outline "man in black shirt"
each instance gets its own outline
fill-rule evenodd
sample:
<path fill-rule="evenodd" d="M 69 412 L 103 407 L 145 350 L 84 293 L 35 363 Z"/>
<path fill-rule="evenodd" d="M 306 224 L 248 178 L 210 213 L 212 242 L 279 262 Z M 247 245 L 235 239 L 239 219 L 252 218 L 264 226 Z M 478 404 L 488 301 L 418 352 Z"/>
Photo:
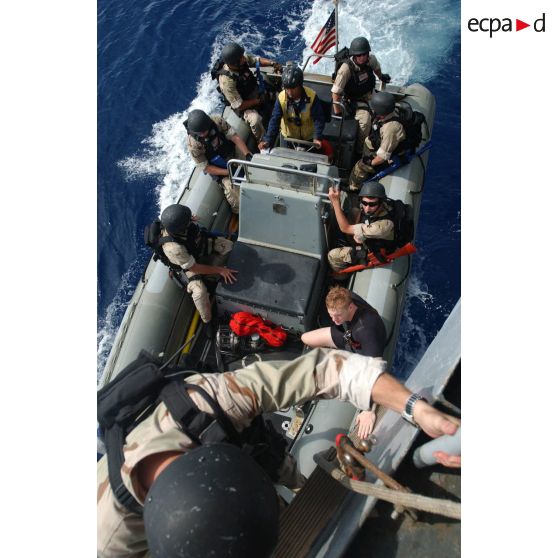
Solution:
<path fill-rule="evenodd" d="M 386 332 L 384 324 L 377 311 L 359 296 L 342 287 L 334 287 L 329 291 L 325 301 L 328 312 L 333 322 L 332 327 L 326 327 L 306 332 L 302 336 L 302 341 L 307 345 L 313 348 L 318 347 L 340 348 L 366 356 L 377 357 L 382 357 L 386 340 Z"/>
<path fill-rule="evenodd" d="M 333 322 L 332 326 L 305 332 L 300 339 L 311 348 L 319 347 L 340 348 L 352 352 L 371 357 L 382 357 L 386 342 L 386 330 L 382 319 L 376 310 L 359 296 L 342 287 L 337 286 L 330 289 L 325 300 L 327 310 Z M 358 436 L 363 439 L 368 438 L 372 431 L 376 419 L 374 410 L 360 412 L 356 419 L 356 424 Z"/>

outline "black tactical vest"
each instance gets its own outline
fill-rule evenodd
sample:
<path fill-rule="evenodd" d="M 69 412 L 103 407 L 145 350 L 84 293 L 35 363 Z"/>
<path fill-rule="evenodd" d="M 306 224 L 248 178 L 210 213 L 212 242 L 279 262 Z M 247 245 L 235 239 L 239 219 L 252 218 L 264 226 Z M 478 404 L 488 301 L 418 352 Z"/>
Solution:
<path fill-rule="evenodd" d="M 344 91 L 346 97 L 352 100 L 358 100 L 374 90 L 375 86 L 376 78 L 373 70 L 367 62 L 364 67 L 356 66 L 351 60 L 345 63 L 347 63 L 351 72 L 351 76 L 346 85 Z"/>
<path fill-rule="evenodd" d="M 234 154 L 235 147 L 233 142 L 226 138 L 225 134 L 218 129 L 215 123 L 213 123 L 207 136 L 203 137 L 192 133 L 193 138 L 203 145 L 208 162 L 215 156 L 221 156 L 225 161 Z"/>
<path fill-rule="evenodd" d="M 256 77 L 247 64 L 243 64 L 237 72 L 232 72 L 221 68 L 215 75 L 224 75 L 234 79 L 239 94 L 242 98 L 244 100 L 248 99 L 258 88 L 258 82 Z"/>

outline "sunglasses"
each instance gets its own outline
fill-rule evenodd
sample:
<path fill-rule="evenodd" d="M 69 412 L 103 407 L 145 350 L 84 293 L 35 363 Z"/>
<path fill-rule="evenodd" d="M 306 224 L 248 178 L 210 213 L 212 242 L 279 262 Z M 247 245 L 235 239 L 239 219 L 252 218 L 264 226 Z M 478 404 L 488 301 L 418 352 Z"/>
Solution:
<path fill-rule="evenodd" d="M 379 201 L 369 202 L 362 200 L 361 199 L 360 204 L 363 206 L 373 207 L 377 207 L 381 202 Z"/>

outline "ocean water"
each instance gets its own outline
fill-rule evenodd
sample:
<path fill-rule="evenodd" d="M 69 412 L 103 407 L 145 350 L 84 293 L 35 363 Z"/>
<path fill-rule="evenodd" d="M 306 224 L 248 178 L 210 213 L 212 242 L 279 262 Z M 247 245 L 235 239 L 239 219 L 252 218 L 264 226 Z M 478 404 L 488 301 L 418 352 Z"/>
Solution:
<path fill-rule="evenodd" d="M 186 148 L 183 121 L 188 110 L 199 107 L 208 112 L 220 112 L 223 108 L 208 71 L 226 41 L 237 40 L 250 52 L 282 61 L 302 62 L 333 6 L 329 0 L 234 0 L 135 0 L 98 0 L 98 290 L 97 294 L 98 372 L 102 371 L 129 299 L 150 255 L 143 245 L 143 229 L 167 204 L 172 203 L 183 189 L 193 165 Z M 394 371 L 401 378 L 408 376 L 460 296 L 460 3 L 455 0 L 380 0 L 366 3 L 356 0 L 340 0 L 339 17 L 340 46 L 347 45 L 357 35 L 367 36 L 383 68 L 396 84 L 422 83 L 436 95 L 437 111 L 416 244 L 419 250 L 413 264 Z M 329 71 L 326 61 L 313 67 Z"/>

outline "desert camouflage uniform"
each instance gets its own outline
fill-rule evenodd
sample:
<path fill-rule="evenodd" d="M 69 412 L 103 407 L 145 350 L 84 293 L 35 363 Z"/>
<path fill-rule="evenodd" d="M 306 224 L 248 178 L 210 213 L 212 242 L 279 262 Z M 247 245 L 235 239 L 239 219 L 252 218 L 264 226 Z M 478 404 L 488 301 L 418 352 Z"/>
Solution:
<path fill-rule="evenodd" d="M 350 191 L 359 192 L 363 182 L 377 172 L 377 169 L 365 162 L 365 158 L 369 161 L 379 156 L 386 161 L 390 160 L 392 154 L 398 146 L 406 137 L 405 131 L 403 125 L 399 122 L 395 121 L 391 121 L 381 125 L 380 130 L 381 143 L 377 151 L 374 151 L 370 138 L 366 139 L 364 145 L 363 158 L 357 162 L 351 172 L 349 180 L 349 185 Z M 392 118 L 395 113 L 391 113 L 386 119 Z"/>
<path fill-rule="evenodd" d="M 361 152 L 365 140 L 368 136 L 370 132 L 372 122 L 372 118 L 369 109 L 357 108 L 355 118 L 359 124 L 357 143 L 357 151 Z M 352 64 L 354 68 L 358 67 L 351 58 L 348 62 L 342 64 L 339 68 L 333 85 L 331 91 L 338 95 L 343 95 L 345 87 L 351 76 L 351 71 L 348 64 Z M 375 55 L 370 54 L 368 64 L 375 73 L 381 73 L 381 67 Z M 372 97 L 372 91 L 359 99 L 351 99 L 361 104 L 368 104 Z"/>
<path fill-rule="evenodd" d="M 370 224 L 362 223 L 355 224 L 354 240 L 358 244 L 363 244 L 366 239 L 379 239 L 394 240 L 394 222 L 388 219 L 382 219 L 374 222 Z M 338 272 L 347 267 L 353 265 L 353 247 L 344 247 L 330 250 L 328 254 L 328 261 L 334 272 Z M 387 215 L 387 208 L 385 202 L 376 215 L 381 217 Z"/>
<path fill-rule="evenodd" d="M 172 242 L 163 243 L 163 250 L 165 254 L 173 264 L 178 265 L 183 269 L 187 279 L 188 279 L 187 290 L 190 294 L 203 322 L 208 323 L 211 319 L 211 306 L 207 289 L 201 278 L 190 280 L 192 277 L 200 275 L 188 270 L 196 263 L 195 257 L 188 253 L 186 247 L 178 243 Z M 206 258 L 207 262 L 201 261 L 199 262 L 210 265 L 221 265 L 224 261 L 224 257 L 232 250 L 233 242 L 224 238 L 218 237 L 207 240 L 211 248 L 210 255 Z M 165 236 L 168 234 L 164 229 L 161 236 Z"/>
<path fill-rule="evenodd" d="M 239 432 L 248 426 L 254 417 L 265 412 L 270 412 L 316 398 L 326 399 L 341 398 L 346 399 L 347 380 L 368 402 L 356 401 L 370 409 L 370 395 L 375 381 L 387 369 L 385 361 L 337 350 L 325 349 L 316 349 L 292 361 L 280 361 L 258 362 L 238 371 L 219 374 L 197 375 L 189 377 L 186 381 L 202 386 L 219 404 Z M 109 483 L 106 456 L 98 462 L 97 514 L 98 522 L 97 548 L 98 556 L 102 558 L 137 557 L 146 555 L 147 547 L 142 519 L 128 511 L 116 501 Z M 152 414 L 128 435 L 124 449 L 125 462 L 122 467 L 122 478 L 125 486 L 142 505 L 146 495 L 138 484 L 135 475 L 135 467 L 145 457 L 162 452 L 175 451 L 185 452 L 195 446 L 191 439 L 183 432 L 172 418 L 164 403 L 160 403 Z M 198 393 L 192 391 L 189 396 L 202 411 L 212 414 L 212 410 Z M 358 377 L 361 372 L 366 372 L 366 382 L 359 382 Z"/>
<path fill-rule="evenodd" d="M 223 188 L 224 194 L 231 208 L 232 212 L 238 214 L 239 210 L 239 189 L 233 186 L 228 176 L 214 176 L 214 179 L 218 181 Z M 204 145 L 189 134 L 187 142 L 189 151 L 197 167 L 202 170 L 206 169 L 209 163 L 206 153 Z M 219 131 L 223 133 L 228 140 L 237 135 L 236 130 L 226 122 L 225 118 L 215 115 L 210 116 L 216 125 Z"/>
<path fill-rule="evenodd" d="M 259 92 L 257 88 L 247 98 L 243 99 L 238 91 L 235 80 L 229 76 L 223 75 L 219 75 L 218 81 L 222 93 L 230 104 L 231 108 L 245 120 L 250 127 L 257 141 L 260 142 L 264 135 L 265 131 L 262 121 L 262 117 L 256 109 L 250 109 L 244 110 L 241 115 L 238 110 L 244 100 L 250 100 L 258 98 Z M 251 67 L 256 67 L 256 57 L 249 54 L 245 54 L 248 66 Z M 227 64 L 224 64 L 223 69 L 237 75 L 237 72 L 231 70 Z"/>

